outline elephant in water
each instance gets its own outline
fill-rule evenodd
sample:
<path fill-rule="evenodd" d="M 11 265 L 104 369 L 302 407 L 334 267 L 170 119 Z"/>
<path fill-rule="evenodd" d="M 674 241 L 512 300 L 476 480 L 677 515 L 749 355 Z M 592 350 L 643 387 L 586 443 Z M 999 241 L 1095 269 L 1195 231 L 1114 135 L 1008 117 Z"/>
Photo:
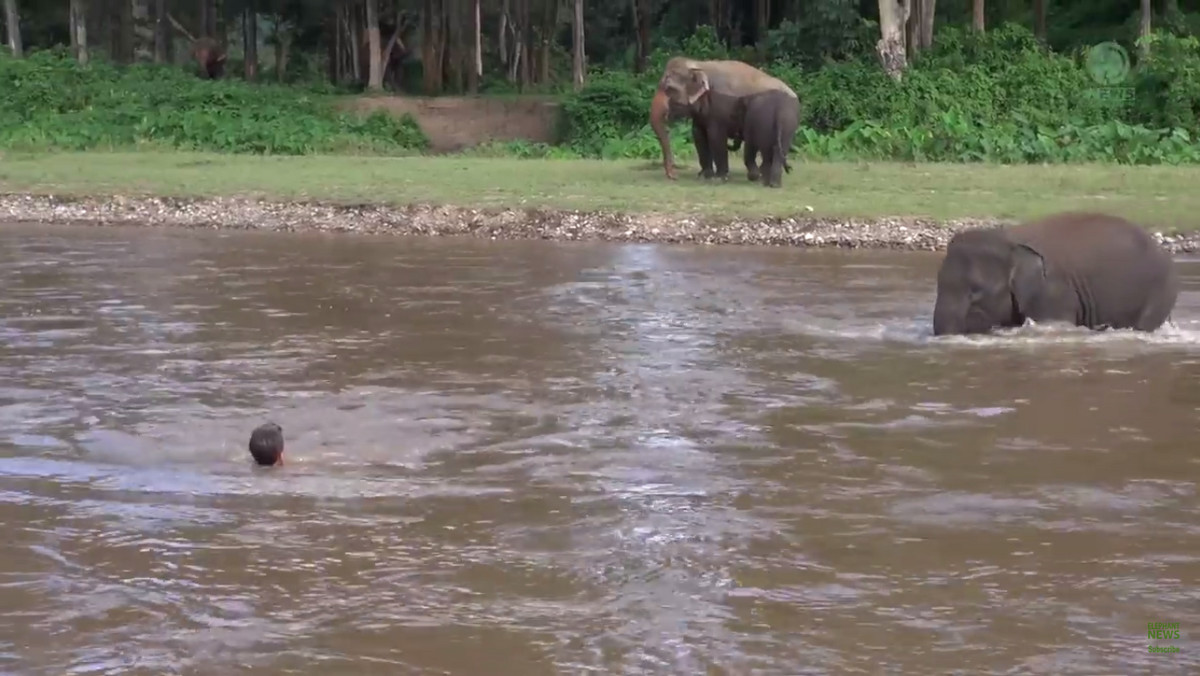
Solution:
<path fill-rule="evenodd" d="M 1178 297 L 1179 283 L 1172 256 L 1143 229 L 1125 219 L 1100 213 L 1066 212 L 1012 227 L 967 230 L 953 235 L 938 273 L 933 323 L 933 335 L 989 333 L 994 328 L 1022 326 L 1027 318 L 1036 322 L 1063 322 L 1096 330 L 1109 328 L 1154 331 L 1168 320 Z"/>
<path fill-rule="evenodd" d="M 794 91 L 780 80 L 744 62 L 732 60 L 699 61 L 683 57 L 673 57 L 666 65 L 651 107 L 650 122 L 662 146 L 664 169 L 668 177 L 674 179 L 675 175 L 669 144 L 669 133 L 666 123 L 669 118 L 685 113 L 692 118 L 693 138 L 701 165 L 701 173 L 704 177 L 728 180 L 728 140 L 738 138 L 736 131 L 730 131 L 740 125 L 735 120 L 737 104 L 742 97 L 768 91 L 779 91 L 798 100 Z"/>

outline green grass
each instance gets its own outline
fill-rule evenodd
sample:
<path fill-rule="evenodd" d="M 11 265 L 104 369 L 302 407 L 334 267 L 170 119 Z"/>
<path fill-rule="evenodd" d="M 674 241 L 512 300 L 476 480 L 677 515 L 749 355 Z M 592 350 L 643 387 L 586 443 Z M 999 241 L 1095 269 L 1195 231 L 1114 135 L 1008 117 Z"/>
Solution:
<path fill-rule="evenodd" d="M 1171 231 L 1200 230 L 1200 167 L 1092 165 L 1009 166 L 974 164 L 824 163 L 793 161 L 793 173 L 785 176 L 782 190 L 749 183 L 738 155 L 726 185 L 697 179 L 695 161 L 681 164 L 677 183 L 666 180 L 657 161 L 533 160 L 452 156 L 394 158 L 331 156 L 273 157 L 173 152 L 65 152 L 0 155 L 0 192 L 71 195 L 239 196 L 379 204 L 436 203 L 470 207 L 539 207 L 667 213 L 683 216 L 892 216 L 1025 218 L 1064 209 L 1096 209 L 1131 217 L 1144 224 Z"/>

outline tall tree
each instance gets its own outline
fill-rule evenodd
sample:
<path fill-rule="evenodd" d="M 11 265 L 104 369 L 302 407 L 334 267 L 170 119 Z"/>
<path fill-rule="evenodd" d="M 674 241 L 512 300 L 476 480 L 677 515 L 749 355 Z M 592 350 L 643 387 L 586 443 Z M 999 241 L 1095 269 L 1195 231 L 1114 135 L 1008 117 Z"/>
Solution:
<path fill-rule="evenodd" d="M 973 29 L 979 32 L 984 32 L 985 28 L 985 0 L 973 0 L 973 18 L 972 25 Z M 1044 0 L 1035 0 L 1035 3 L 1039 3 Z"/>
<path fill-rule="evenodd" d="M 1149 51 L 1148 39 L 1151 32 L 1151 19 L 1152 13 L 1151 0 L 1141 0 L 1140 19 L 1139 36 L 1143 41 L 1141 45 L 1141 51 L 1144 57 Z"/>
<path fill-rule="evenodd" d="M 472 65 L 468 82 L 468 89 L 471 94 L 476 94 L 483 74 L 482 31 L 481 12 L 481 0 L 472 0 L 473 36 L 473 52 Z"/>
<path fill-rule="evenodd" d="M 907 62 L 905 40 L 905 29 L 910 13 L 910 0 L 878 0 L 879 8 L 881 39 L 876 43 L 876 50 L 884 70 L 893 80 L 900 81 Z"/>
<path fill-rule="evenodd" d="M 245 5 L 243 11 L 243 35 L 244 57 L 244 71 L 246 80 L 253 81 L 257 78 L 258 66 L 258 55 L 257 51 L 258 41 L 257 23 L 258 19 L 256 0 L 245 0 Z"/>
<path fill-rule="evenodd" d="M 909 0 L 911 10 L 907 27 L 908 31 L 907 44 L 908 49 L 906 55 L 908 60 L 913 59 L 919 50 L 931 47 L 933 40 L 933 32 L 936 0 Z"/>
<path fill-rule="evenodd" d="M 1043 42 L 1046 40 L 1046 0 L 1034 0 L 1034 17 L 1035 21 L 1034 30 L 1036 37 Z"/>
<path fill-rule="evenodd" d="M 574 0 L 573 41 L 573 81 L 575 90 L 582 90 L 585 80 L 585 54 L 584 21 L 583 0 Z"/>
<path fill-rule="evenodd" d="M 368 61 L 368 89 L 375 91 L 382 90 L 383 76 L 381 58 L 381 51 L 378 10 L 378 0 L 364 0 L 366 7 L 366 22 Z"/>
<path fill-rule="evenodd" d="M 154 59 L 156 63 L 165 63 L 170 61 L 169 54 L 169 44 L 170 32 L 166 15 L 166 0 L 155 0 L 154 25 Z"/>
<path fill-rule="evenodd" d="M 87 30 L 87 11 L 86 0 L 70 0 L 69 7 L 69 30 L 71 38 L 71 45 L 77 61 L 81 65 L 86 65 L 89 61 Z"/>
<path fill-rule="evenodd" d="M 5 10 L 5 21 L 7 29 L 7 41 L 12 55 L 19 58 L 23 56 L 23 51 L 22 38 L 20 30 L 20 19 L 17 4 L 17 0 L 4 0 Z"/>

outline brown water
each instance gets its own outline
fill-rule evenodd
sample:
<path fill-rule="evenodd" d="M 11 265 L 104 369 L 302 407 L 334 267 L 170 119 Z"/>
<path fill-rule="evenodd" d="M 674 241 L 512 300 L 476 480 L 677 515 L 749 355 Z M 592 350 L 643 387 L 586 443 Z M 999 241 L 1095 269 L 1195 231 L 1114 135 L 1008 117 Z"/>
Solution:
<path fill-rule="evenodd" d="M 0 507 L 5 543 L 0 562 L 0 668 L 20 674 L 618 674 L 1195 674 L 1200 668 L 1200 262 L 1180 262 L 1186 282 L 1173 327 L 1151 337 L 1031 327 L 1000 337 L 934 340 L 928 336 L 938 255 L 414 239 L 7 226 L 0 231 Z M 251 428 L 267 418 L 283 424 L 289 445 L 286 468 L 253 469 L 245 447 Z M 1181 641 L 1148 641 L 1147 622 L 1179 622 Z M 1151 644 L 1178 647 L 1179 653 L 1151 654 Z"/>

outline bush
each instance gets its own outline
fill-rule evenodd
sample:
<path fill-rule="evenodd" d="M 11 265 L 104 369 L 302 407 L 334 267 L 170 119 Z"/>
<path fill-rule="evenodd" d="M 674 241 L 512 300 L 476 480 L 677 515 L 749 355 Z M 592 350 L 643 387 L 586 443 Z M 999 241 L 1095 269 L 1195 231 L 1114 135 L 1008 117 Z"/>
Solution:
<path fill-rule="evenodd" d="M 813 69 L 778 59 L 762 67 L 791 86 L 802 99 L 802 121 L 794 143 L 797 152 L 811 158 L 1014 163 L 1049 162 L 1190 163 L 1200 161 L 1200 41 L 1164 33 L 1154 34 L 1151 56 L 1131 73 L 1130 87 L 1104 93 L 1082 67 L 1082 54 L 1066 55 L 1048 51 L 1023 25 L 1007 24 L 982 34 L 950 26 L 937 31 L 934 47 L 918 55 L 900 83 L 891 81 L 872 56 L 862 54 Z M 564 104 L 567 146 L 579 157 L 659 158 L 661 153 L 648 122 L 648 103 L 668 54 L 657 52 L 651 60 L 656 66 L 639 77 L 623 71 L 596 74 L 582 91 L 568 96 Z M 680 122 L 672 130 L 672 146 L 678 158 L 694 158 L 689 123 Z M 712 56 L 710 29 L 704 28 L 691 42 L 708 53 L 679 52 L 706 59 Z M 774 44 L 787 46 L 786 35 L 781 32 Z"/>
<path fill-rule="evenodd" d="M 100 60 L 81 67 L 64 49 L 33 52 L 22 60 L 0 55 L 0 147 L 77 150 L 154 144 L 183 149 L 243 153 L 300 154 L 324 152 L 384 152 L 413 151 L 427 148 L 428 140 L 411 117 L 397 118 L 380 111 L 365 117 L 336 110 L 332 95 L 324 91 L 274 85 L 254 85 L 236 80 L 207 81 L 171 66 L 141 64 L 120 68 Z"/>

